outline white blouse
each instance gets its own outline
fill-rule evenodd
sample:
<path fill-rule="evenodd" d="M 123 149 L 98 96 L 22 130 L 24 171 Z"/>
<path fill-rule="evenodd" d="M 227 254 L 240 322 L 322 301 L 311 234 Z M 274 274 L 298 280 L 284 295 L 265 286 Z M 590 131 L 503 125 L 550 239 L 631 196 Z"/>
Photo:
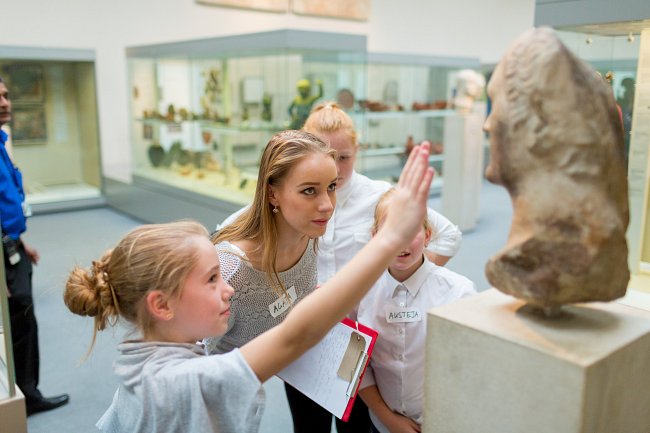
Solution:
<path fill-rule="evenodd" d="M 374 213 L 376 205 L 381 195 L 393 186 L 387 182 L 371 179 L 354 171 L 346 186 L 337 189 L 337 202 L 335 211 L 327 226 L 325 234 L 320 238 L 318 248 L 318 281 L 320 285 L 328 280 L 349 261 L 371 238 L 370 231 L 374 221 Z M 429 208 L 428 213 L 429 220 L 434 230 L 434 235 L 427 249 L 437 254 L 451 257 L 457 253 L 462 239 L 462 234 L 458 227 L 440 214 Z"/>
<path fill-rule="evenodd" d="M 358 322 L 378 331 L 379 336 L 370 359 L 370 364 L 363 379 L 360 389 L 376 384 L 385 403 L 394 411 L 421 423 L 423 410 L 426 331 L 426 312 L 430 309 L 476 293 L 475 285 L 467 278 L 425 260 L 419 269 L 409 278 L 402 283 L 398 282 L 386 271 L 360 303 L 358 309 Z M 374 425 L 382 433 L 390 432 L 371 411 L 370 415 Z"/>

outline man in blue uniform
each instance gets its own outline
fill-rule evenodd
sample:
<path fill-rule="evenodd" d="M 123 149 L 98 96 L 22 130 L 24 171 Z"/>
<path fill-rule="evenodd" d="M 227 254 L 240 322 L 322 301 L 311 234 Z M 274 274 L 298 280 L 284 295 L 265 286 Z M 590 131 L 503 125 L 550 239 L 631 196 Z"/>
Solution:
<path fill-rule="evenodd" d="M 25 396 L 27 415 L 53 409 L 66 404 L 70 397 L 66 394 L 45 398 L 38 389 L 39 375 L 39 362 L 38 335 L 32 295 L 32 263 L 36 264 L 39 259 L 38 252 L 23 242 L 21 235 L 26 229 L 24 194 L 21 173 L 13 164 L 5 146 L 8 136 L 4 131 L 0 130 L 0 218 L 6 278 L 9 295 L 8 299 L 16 378 L 16 382 Z M 11 103 L 7 87 L 0 76 L 0 128 L 11 120 Z"/>

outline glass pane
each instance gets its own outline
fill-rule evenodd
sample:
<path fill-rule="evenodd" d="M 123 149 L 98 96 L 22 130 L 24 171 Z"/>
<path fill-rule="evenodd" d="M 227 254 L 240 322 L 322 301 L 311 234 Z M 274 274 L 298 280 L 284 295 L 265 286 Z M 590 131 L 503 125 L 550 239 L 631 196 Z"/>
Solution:
<path fill-rule="evenodd" d="M 365 53 L 361 51 L 349 51 L 348 44 L 341 43 L 340 49 L 322 48 L 320 32 L 273 32 L 187 42 L 187 49 L 179 50 L 177 46 L 160 45 L 134 48 L 128 60 L 130 81 L 133 97 L 131 102 L 134 183 L 155 182 L 233 203 L 247 204 L 254 194 L 261 153 L 273 133 L 298 125 L 297 104 L 307 115 L 312 104 L 325 99 L 335 100 L 341 88 L 351 88 L 363 97 L 365 78 L 363 73 Z M 287 37 L 301 37 L 311 41 L 299 45 Z M 242 45 L 246 47 L 235 51 L 230 47 Z M 304 92 L 307 96 L 300 96 L 299 82 Z M 361 36 L 350 36 L 354 41 Z"/>
<path fill-rule="evenodd" d="M 9 326 L 9 315 L 7 301 L 7 294 L 3 252 L 0 248 L 0 400 L 15 396 L 15 389 L 13 373 L 13 367 L 11 367 L 11 372 L 9 366 L 13 366 L 13 362 L 10 358 L 12 355 L 11 336 L 7 334 Z"/>
<path fill-rule="evenodd" d="M 79 199 L 89 199 L 101 197 L 101 181 L 94 63 L 82 61 L 32 61 L 1 59 L 0 72 L 12 96 L 12 120 L 9 124 L 13 158 L 22 171 L 27 203 L 34 205 Z"/>

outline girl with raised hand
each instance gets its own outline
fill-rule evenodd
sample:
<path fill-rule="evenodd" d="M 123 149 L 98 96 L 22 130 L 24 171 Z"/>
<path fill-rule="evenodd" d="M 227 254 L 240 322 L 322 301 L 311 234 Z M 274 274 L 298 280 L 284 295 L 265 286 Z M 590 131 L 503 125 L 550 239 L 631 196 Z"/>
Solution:
<path fill-rule="evenodd" d="M 302 130 L 309 132 L 287 131 L 277 134 L 269 143 L 262 159 L 259 180 L 253 203 L 229 217 L 219 226 L 216 238 L 224 271 L 223 275 L 234 288 L 232 327 L 223 338 L 209 340 L 210 352 L 224 353 L 243 344 L 283 320 L 292 302 L 298 301 L 319 284 L 324 284 L 339 270 L 369 241 L 374 209 L 380 195 L 392 186 L 387 182 L 370 179 L 354 170 L 358 147 L 357 136 L 352 119 L 335 102 L 324 102 L 315 106 Z M 295 433 L 327 433 L 331 432 L 332 414 L 288 384 L 285 385 Z M 457 227 L 433 209 L 428 209 L 428 217 L 433 230 L 432 239 L 426 253 L 431 261 L 443 266 L 458 249 L 463 235 Z M 368 412 L 361 399 L 357 399 L 348 422 L 336 421 L 338 433 L 364 433 L 371 428 Z M 261 205 L 272 200 L 279 185 L 294 185 L 297 200 L 278 202 L 270 208 Z M 303 178 L 308 179 L 310 196 L 304 196 L 299 186 Z M 318 220 L 318 225 L 301 223 L 298 217 L 309 221 Z M 311 210 L 312 204 L 318 204 L 320 213 Z M 331 188 L 336 183 L 336 192 Z"/>

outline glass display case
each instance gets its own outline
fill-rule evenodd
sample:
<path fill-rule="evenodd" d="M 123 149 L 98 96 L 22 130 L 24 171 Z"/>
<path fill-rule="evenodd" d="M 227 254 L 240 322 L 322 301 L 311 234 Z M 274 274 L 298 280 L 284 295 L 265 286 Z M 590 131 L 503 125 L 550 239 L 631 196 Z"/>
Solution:
<path fill-rule="evenodd" d="M 625 135 L 626 158 L 629 154 L 629 150 L 633 112 L 634 93 L 637 79 L 637 68 L 639 52 L 639 34 L 618 31 L 616 35 L 608 34 L 607 27 L 603 27 L 603 34 L 582 32 L 558 31 L 559 36 L 564 44 L 578 56 L 593 66 L 598 72 L 611 86 L 616 100 L 622 112 Z M 597 32 L 597 27 L 592 31 Z"/>
<path fill-rule="evenodd" d="M 593 66 L 603 78 L 608 81 L 620 110 L 625 138 L 625 153 L 628 160 L 628 170 L 630 213 L 630 223 L 627 237 L 630 254 L 629 264 L 633 274 L 631 286 L 637 286 L 640 281 L 634 281 L 639 272 L 646 274 L 650 272 L 650 231 L 646 230 L 650 213 L 647 210 L 648 137 L 647 122 L 633 121 L 639 114 L 635 112 L 639 106 L 635 99 L 635 93 L 647 86 L 650 75 L 638 74 L 643 67 L 639 62 L 641 55 L 649 56 L 650 51 L 643 52 L 641 28 L 637 23 L 614 23 L 559 30 L 557 33 L 565 45 L 580 58 Z M 645 36 L 650 43 L 650 31 L 645 30 Z M 642 284 L 650 288 L 650 280 Z"/>
<path fill-rule="evenodd" d="M 424 140 L 432 142 L 432 154 L 429 158 L 437 173 L 432 190 L 436 192 L 440 191 L 444 169 L 444 146 L 449 145 L 459 145 L 459 143 L 444 143 L 444 127 L 446 117 L 458 115 L 451 105 L 457 71 L 467 68 L 474 69 L 479 68 L 479 60 L 472 58 L 456 58 L 378 53 L 368 53 L 367 99 L 358 99 L 354 117 L 360 134 L 360 150 L 358 156 L 358 170 L 371 178 L 382 179 L 391 181 L 397 179 L 410 148 Z"/>
<path fill-rule="evenodd" d="M 646 21 L 629 21 L 578 26 L 558 30 L 558 34 L 567 47 L 579 57 L 593 66 L 603 78 L 609 82 L 621 116 L 625 140 L 625 153 L 628 165 L 628 187 L 630 220 L 627 233 L 628 263 L 631 273 L 628 294 L 622 302 L 642 308 L 647 305 L 647 294 L 650 290 L 650 195 L 648 146 L 650 142 L 650 24 Z"/>
<path fill-rule="evenodd" d="M 94 54 L 93 50 L 73 50 L 34 48 L 11 49 L 11 47 L 0 46 L 0 73 L 11 95 L 12 107 L 12 121 L 5 126 L 9 135 L 12 157 L 22 171 L 27 203 L 33 206 L 34 211 L 67 209 L 103 203 L 95 78 Z"/>
<path fill-rule="evenodd" d="M 2 249 L 0 249 L 0 431 L 23 432 L 27 432 L 24 398 L 20 390 L 15 383 L 9 316 L 7 297 L 8 291 L 6 285 L 6 280 L 4 264 L 4 257 Z"/>
<path fill-rule="evenodd" d="M 268 32 L 127 48 L 131 102 L 131 137 L 133 152 L 133 182 L 153 183 L 177 191 L 186 191 L 240 205 L 250 202 L 255 189 L 260 154 L 272 134 L 283 129 L 300 128 L 312 105 L 321 99 L 335 99 L 340 89 L 351 89 L 365 99 L 365 36 L 294 30 L 280 30 Z"/>

